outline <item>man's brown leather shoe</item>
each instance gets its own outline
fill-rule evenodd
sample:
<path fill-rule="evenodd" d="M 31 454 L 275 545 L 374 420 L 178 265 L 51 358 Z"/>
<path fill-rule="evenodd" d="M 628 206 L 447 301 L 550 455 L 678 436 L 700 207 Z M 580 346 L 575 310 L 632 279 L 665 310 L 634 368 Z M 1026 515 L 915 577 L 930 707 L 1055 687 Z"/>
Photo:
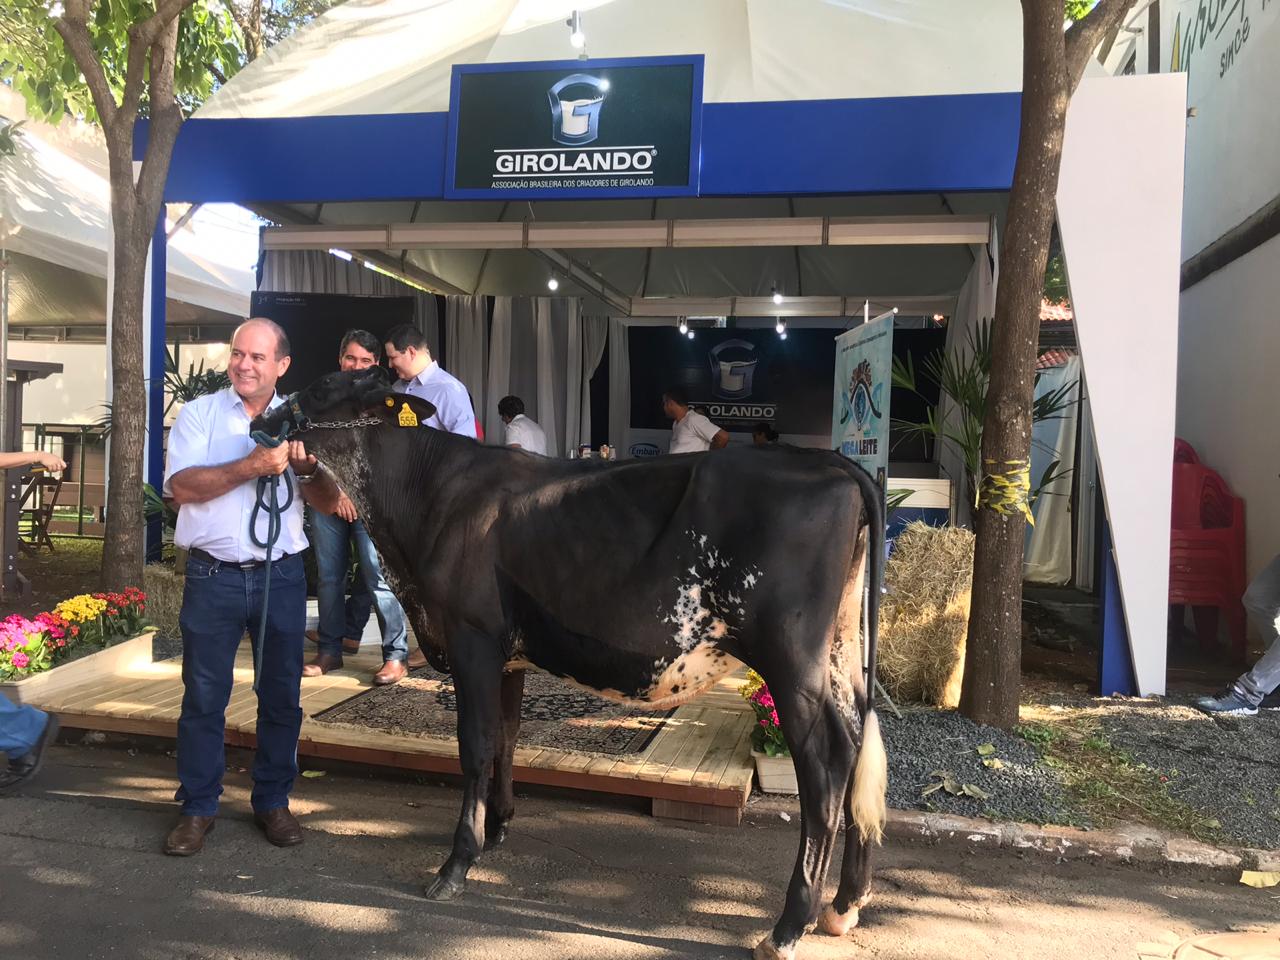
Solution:
<path fill-rule="evenodd" d="M 361 640 L 347 637 L 342 639 L 342 649 L 344 654 L 358 654 Z M 306 630 L 305 635 L 306 639 L 314 644 L 319 644 L 319 639 L 318 630 Z"/>
<path fill-rule="evenodd" d="M 163 849 L 165 854 L 175 856 L 190 856 L 202 851 L 206 834 L 212 831 L 215 825 L 215 817 L 182 815 L 165 840 Z"/>
<path fill-rule="evenodd" d="M 334 670 L 342 668 L 344 664 L 343 657 L 324 654 L 317 654 L 315 658 L 303 666 L 302 677 L 315 677 L 324 675 Z"/>
<path fill-rule="evenodd" d="M 273 809 L 264 813 L 254 815 L 254 821 L 264 832 L 268 841 L 279 847 L 288 847 L 302 843 L 304 838 L 300 825 L 287 806 Z"/>
<path fill-rule="evenodd" d="M 375 674 L 373 678 L 374 685 L 391 685 L 397 683 L 409 673 L 405 661 L 398 660 L 396 661 L 386 661 L 380 671 Z"/>
<path fill-rule="evenodd" d="M 420 668 L 427 665 L 427 658 L 420 648 L 415 648 L 409 654 L 406 663 L 410 670 Z"/>

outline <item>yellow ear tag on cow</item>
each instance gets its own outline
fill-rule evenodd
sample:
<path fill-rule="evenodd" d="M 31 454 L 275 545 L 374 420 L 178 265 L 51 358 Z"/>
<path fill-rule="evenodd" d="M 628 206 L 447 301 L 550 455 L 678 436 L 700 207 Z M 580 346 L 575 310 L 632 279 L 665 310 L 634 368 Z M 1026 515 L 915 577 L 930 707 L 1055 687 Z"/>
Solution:
<path fill-rule="evenodd" d="M 420 424 L 418 418 L 406 401 L 402 406 L 398 416 L 398 422 L 401 427 L 416 427 Z"/>
<path fill-rule="evenodd" d="M 392 397 L 389 396 L 385 398 L 385 404 L 389 409 L 394 408 L 395 402 Z"/>

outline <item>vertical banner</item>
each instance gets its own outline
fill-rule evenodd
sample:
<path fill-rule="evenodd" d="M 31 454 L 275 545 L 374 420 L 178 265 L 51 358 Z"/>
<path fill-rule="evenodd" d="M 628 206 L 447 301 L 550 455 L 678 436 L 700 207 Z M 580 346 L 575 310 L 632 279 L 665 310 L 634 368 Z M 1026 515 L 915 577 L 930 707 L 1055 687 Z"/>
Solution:
<path fill-rule="evenodd" d="M 875 322 L 862 325 L 836 338 L 834 402 L 832 424 L 832 446 L 841 454 L 862 466 L 883 486 L 887 473 L 889 449 L 889 412 L 893 351 L 893 316 L 888 316 Z"/>

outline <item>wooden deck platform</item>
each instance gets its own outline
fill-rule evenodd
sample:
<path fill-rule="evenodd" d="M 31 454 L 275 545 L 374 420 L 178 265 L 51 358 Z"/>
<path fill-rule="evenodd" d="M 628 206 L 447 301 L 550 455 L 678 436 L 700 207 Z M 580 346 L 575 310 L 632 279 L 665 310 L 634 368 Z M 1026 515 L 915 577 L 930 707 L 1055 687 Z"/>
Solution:
<path fill-rule="evenodd" d="M 517 747 L 514 774 L 516 782 L 650 798 L 656 816 L 737 826 L 750 791 L 754 767 L 748 739 L 753 724 L 750 709 L 736 692 L 742 677 L 727 678 L 673 714 L 642 752 L 615 758 L 551 748 Z M 459 774 L 457 742 L 335 727 L 310 718 L 366 689 L 381 660 L 378 643 L 365 640 L 360 654 L 347 657 L 343 670 L 302 681 L 303 723 L 298 754 L 433 773 Z M 99 676 L 44 695 L 35 705 L 58 713 L 65 727 L 174 738 L 183 691 L 180 660 L 120 665 L 110 676 Z M 226 742 L 237 747 L 255 746 L 256 699 L 252 689 L 252 660 L 246 641 L 237 660 L 234 685 L 226 715 Z"/>

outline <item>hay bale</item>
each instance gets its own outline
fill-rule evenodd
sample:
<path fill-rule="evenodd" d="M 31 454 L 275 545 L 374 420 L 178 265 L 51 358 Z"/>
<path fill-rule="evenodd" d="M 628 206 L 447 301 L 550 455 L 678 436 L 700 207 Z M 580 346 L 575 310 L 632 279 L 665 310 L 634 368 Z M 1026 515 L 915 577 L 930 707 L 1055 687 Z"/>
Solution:
<path fill-rule="evenodd" d="M 897 537 L 884 574 L 888 591 L 881 608 L 877 670 L 879 678 L 894 700 L 918 701 L 954 708 L 959 702 L 971 592 L 974 540 L 972 532 L 954 527 L 937 528 L 915 521 Z"/>
<path fill-rule="evenodd" d="M 150 564 L 144 567 L 143 588 L 147 596 L 146 615 L 156 629 L 159 636 L 174 639 L 180 638 L 179 616 L 185 580 L 183 576 L 174 569 L 161 564 Z"/>

